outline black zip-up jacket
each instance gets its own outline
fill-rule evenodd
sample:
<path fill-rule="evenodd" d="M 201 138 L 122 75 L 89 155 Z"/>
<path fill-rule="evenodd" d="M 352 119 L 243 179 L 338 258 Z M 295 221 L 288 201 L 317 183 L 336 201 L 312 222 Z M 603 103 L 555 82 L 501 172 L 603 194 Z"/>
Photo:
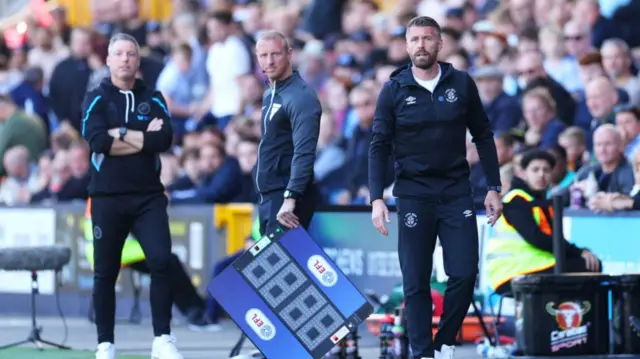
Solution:
<path fill-rule="evenodd" d="M 466 133 L 468 128 L 478 149 L 482 166 L 485 172 L 488 186 L 500 186 L 500 177 L 496 149 L 490 124 L 482 105 L 475 83 L 467 73 L 455 69 L 450 64 L 440 62 L 441 76 L 433 94 L 417 83 L 413 76 L 410 65 L 395 71 L 379 95 L 373 125 L 373 137 L 369 151 L 369 188 L 372 200 L 381 199 L 383 194 L 388 156 L 394 151 L 396 179 L 393 194 L 398 197 L 433 199 L 453 198 L 470 195 L 469 166 L 466 160 Z"/>
<path fill-rule="evenodd" d="M 88 190 L 90 196 L 103 196 L 107 195 L 161 193 L 165 190 L 160 180 L 160 163 L 159 154 L 168 150 L 172 142 L 173 132 L 165 100 L 159 92 L 144 85 L 141 80 L 137 80 L 132 91 L 123 91 L 112 84 L 110 79 L 106 77 L 100 85 L 86 95 L 83 105 L 82 135 L 90 145 L 91 153 L 90 180 Z M 136 154 L 119 156 L 109 154 L 115 138 L 108 134 L 108 130 L 125 126 L 130 130 L 140 131 L 144 133 L 143 149 Z M 164 119 L 161 131 L 146 132 L 149 122 L 155 118 Z"/>
<path fill-rule="evenodd" d="M 258 157 L 253 171 L 257 192 L 263 194 L 279 190 L 289 190 L 300 196 L 314 179 L 313 165 L 315 161 L 320 119 L 322 111 L 318 98 L 314 90 L 295 71 L 291 76 L 284 80 L 274 82 L 265 92 L 263 97 L 262 120 L 262 136 L 258 151 Z"/>

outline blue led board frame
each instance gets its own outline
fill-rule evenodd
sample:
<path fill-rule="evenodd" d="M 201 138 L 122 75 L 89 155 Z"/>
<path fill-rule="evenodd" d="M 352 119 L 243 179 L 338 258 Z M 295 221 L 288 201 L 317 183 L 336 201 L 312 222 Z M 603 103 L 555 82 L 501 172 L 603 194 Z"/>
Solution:
<path fill-rule="evenodd" d="M 298 228 L 290 230 L 280 229 L 264 237 L 232 264 L 215 277 L 209 285 L 208 290 L 267 359 L 295 359 L 320 358 L 351 331 L 361 324 L 373 311 L 373 307 L 304 230 Z"/>

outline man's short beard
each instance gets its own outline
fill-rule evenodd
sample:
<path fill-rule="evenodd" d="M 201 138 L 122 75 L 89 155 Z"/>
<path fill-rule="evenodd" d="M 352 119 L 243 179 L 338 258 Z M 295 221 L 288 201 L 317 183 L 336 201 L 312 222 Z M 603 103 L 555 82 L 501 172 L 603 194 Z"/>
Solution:
<path fill-rule="evenodd" d="M 433 52 L 435 53 L 429 55 L 427 61 L 422 63 L 417 63 L 419 62 L 415 60 L 415 56 L 412 60 L 412 62 L 413 66 L 417 67 L 417 68 L 425 70 L 431 68 L 437 62 L 438 54 L 437 52 Z"/>

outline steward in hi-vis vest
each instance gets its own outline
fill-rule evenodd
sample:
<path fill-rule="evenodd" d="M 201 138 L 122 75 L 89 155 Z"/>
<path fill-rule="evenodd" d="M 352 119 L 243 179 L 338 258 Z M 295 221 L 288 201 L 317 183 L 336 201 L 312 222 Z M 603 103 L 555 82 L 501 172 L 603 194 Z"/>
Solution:
<path fill-rule="evenodd" d="M 522 160 L 522 167 L 525 172 L 525 179 L 514 178 L 509 192 L 503 197 L 504 209 L 503 215 L 490 230 L 485 257 L 489 283 L 496 292 L 503 293 L 510 290 L 510 280 L 519 275 L 552 271 L 556 261 L 553 252 L 552 228 L 553 210 L 550 200 L 546 200 L 546 192 L 550 184 L 550 174 L 556 160 L 547 152 L 540 150 L 526 154 Z M 597 258 L 589 251 L 566 242 L 566 271 L 571 272 L 579 272 L 600 271 L 601 266 Z"/>
<path fill-rule="evenodd" d="M 126 240 L 123 247 L 121 261 L 121 267 L 125 267 L 131 264 L 146 260 L 145 259 L 145 255 L 138 241 L 136 240 L 129 233 L 129 236 Z M 84 236 L 87 242 L 85 245 L 85 256 L 93 269 L 94 263 L 94 247 L 93 243 L 94 237 L 94 230 L 91 219 L 91 198 L 89 198 L 86 205 L 84 227 Z"/>

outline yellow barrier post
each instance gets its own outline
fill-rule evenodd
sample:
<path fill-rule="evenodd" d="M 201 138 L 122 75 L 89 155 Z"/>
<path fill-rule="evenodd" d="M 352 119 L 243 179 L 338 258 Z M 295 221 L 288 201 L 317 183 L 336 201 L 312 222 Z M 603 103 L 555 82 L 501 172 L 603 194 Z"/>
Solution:
<path fill-rule="evenodd" d="M 254 205 L 250 204 L 227 204 L 225 205 L 215 205 L 213 211 L 214 227 L 219 230 L 226 226 L 227 232 L 226 244 L 227 254 L 230 255 L 235 253 L 240 250 L 244 249 L 246 238 L 251 235 Z"/>

